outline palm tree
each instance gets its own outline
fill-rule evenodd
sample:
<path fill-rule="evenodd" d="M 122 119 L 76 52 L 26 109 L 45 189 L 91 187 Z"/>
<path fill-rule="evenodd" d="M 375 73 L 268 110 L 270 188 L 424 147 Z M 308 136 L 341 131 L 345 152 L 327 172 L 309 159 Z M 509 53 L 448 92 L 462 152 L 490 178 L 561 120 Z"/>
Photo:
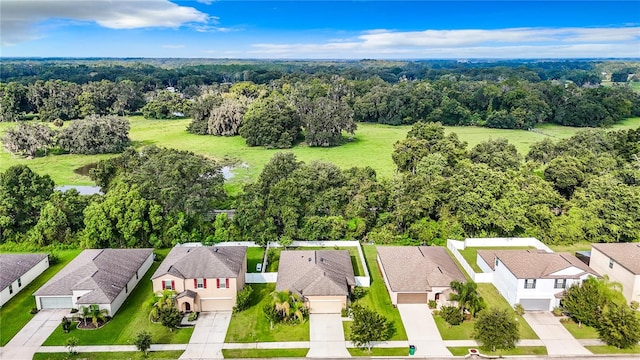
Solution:
<path fill-rule="evenodd" d="M 86 328 L 87 324 L 87 318 L 89 318 L 91 314 L 91 310 L 87 307 L 82 307 L 81 310 L 81 316 L 83 319 L 84 325 Z"/>
<path fill-rule="evenodd" d="M 170 290 L 166 290 L 162 292 L 161 297 L 154 303 L 150 313 L 150 317 L 153 321 L 157 321 L 160 316 L 160 312 L 166 308 L 170 308 L 174 306 L 174 298 L 176 294 L 175 291 Z M 156 298 L 154 294 L 154 301 Z"/>
<path fill-rule="evenodd" d="M 291 317 L 290 321 L 296 321 L 300 323 L 304 322 L 305 319 L 306 309 L 304 302 L 302 302 L 297 294 L 293 294 L 291 297 L 290 311 Z"/>
<path fill-rule="evenodd" d="M 458 281 L 452 281 L 450 284 L 451 289 L 456 292 L 454 294 L 450 294 L 449 299 L 451 301 L 456 301 L 460 310 L 464 314 L 465 311 L 469 311 L 473 317 L 478 312 L 486 307 L 483 298 L 477 293 L 477 284 L 472 281 L 462 283 Z"/>
<path fill-rule="evenodd" d="M 89 306 L 91 307 L 90 312 L 91 312 L 92 322 L 95 328 L 99 327 L 98 326 L 98 322 L 100 321 L 104 322 L 106 319 L 107 314 L 108 316 L 108 311 L 105 309 L 100 309 L 99 306 L 94 304 L 94 305 Z"/>
<path fill-rule="evenodd" d="M 275 306 L 276 310 L 284 319 L 288 319 L 290 312 L 291 305 L 290 302 L 291 294 L 289 290 L 281 291 L 280 292 L 276 291 L 272 292 L 272 298 L 274 307 Z"/>

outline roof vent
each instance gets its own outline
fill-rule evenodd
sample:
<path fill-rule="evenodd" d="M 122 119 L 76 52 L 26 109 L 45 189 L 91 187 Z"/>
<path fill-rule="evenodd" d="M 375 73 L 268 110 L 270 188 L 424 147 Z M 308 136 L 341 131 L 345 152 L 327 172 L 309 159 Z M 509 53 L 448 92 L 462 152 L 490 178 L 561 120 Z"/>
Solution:
<path fill-rule="evenodd" d="M 218 248 L 214 248 L 214 252 L 216 252 L 217 253 L 219 249 Z"/>

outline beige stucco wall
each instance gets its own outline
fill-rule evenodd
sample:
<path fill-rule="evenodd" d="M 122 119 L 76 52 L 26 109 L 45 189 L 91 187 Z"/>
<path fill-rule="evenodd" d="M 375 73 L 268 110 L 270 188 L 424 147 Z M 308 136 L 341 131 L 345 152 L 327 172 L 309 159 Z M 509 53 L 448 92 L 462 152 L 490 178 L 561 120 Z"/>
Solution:
<path fill-rule="evenodd" d="M 623 293 L 628 302 L 635 301 L 640 302 L 640 275 L 635 275 L 614 260 L 614 265 L 612 269 L 609 266 L 610 257 L 609 257 L 595 248 L 592 247 L 591 257 L 589 266 L 601 275 L 606 275 L 613 281 L 621 283 L 623 287 Z"/>

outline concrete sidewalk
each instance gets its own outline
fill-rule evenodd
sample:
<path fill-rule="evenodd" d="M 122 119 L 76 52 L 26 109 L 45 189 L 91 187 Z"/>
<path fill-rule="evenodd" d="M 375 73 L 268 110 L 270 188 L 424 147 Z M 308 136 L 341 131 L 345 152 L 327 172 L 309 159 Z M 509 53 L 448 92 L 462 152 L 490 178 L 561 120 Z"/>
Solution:
<path fill-rule="evenodd" d="M 63 316 L 70 316 L 68 308 L 60 310 L 42 310 L 35 315 L 0 351 L 0 359 L 25 360 L 31 360 L 42 344 L 61 323 Z"/>

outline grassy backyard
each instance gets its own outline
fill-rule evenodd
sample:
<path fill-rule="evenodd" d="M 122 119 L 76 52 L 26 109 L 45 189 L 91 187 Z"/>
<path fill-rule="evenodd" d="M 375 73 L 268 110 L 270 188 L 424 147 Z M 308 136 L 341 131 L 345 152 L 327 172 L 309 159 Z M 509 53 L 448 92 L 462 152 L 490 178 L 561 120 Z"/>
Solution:
<path fill-rule="evenodd" d="M 524 318 L 515 313 L 506 301 L 492 284 L 478 284 L 478 291 L 485 301 L 488 307 L 511 309 L 520 326 L 520 339 L 537 339 L 539 338 L 531 328 Z M 439 316 L 434 316 L 435 321 L 443 340 L 467 340 L 473 338 L 474 326 L 474 320 L 466 321 L 459 325 L 455 326 L 450 326 L 444 319 Z"/>
<path fill-rule="evenodd" d="M 282 358 L 305 357 L 308 352 L 309 348 L 293 348 L 289 349 L 223 349 L 222 352 L 224 358 Z"/>
<path fill-rule="evenodd" d="M 547 355 L 547 351 L 546 347 L 542 346 L 524 346 L 518 347 L 508 350 L 499 350 L 494 352 L 488 351 L 479 351 L 482 355 L 502 357 L 503 356 L 526 355 L 530 356 L 535 355 Z M 455 356 L 464 356 L 469 354 L 468 347 L 448 347 L 448 350 Z"/>
<path fill-rule="evenodd" d="M 233 160 L 247 165 L 236 169 L 230 187 L 239 190 L 238 185 L 255 179 L 264 165 L 278 150 L 246 146 L 244 139 L 238 136 L 230 137 L 219 137 L 189 134 L 185 131 L 190 119 L 172 120 L 149 120 L 137 116 L 130 118 L 131 124 L 130 136 L 136 146 L 155 144 L 154 145 L 192 151 L 205 156 L 226 161 Z M 332 162 L 342 168 L 371 166 L 382 177 L 391 178 L 396 168 L 390 156 L 395 142 L 405 137 L 410 127 L 359 123 L 354 140 L 341 146 L 329 148 L 315 148 L 299 145 L 287 151 L 295 153 L 299 160 L 307 162 L 317 160 Z M 15 164 L 27 164 L 35 171 L 41 174 L 49 174 L 58 185 L 92 185 L 90 178 L 72 172 L 77 168 L 116 155 L 53 155 L 31 159 L 20 158 L 3 151 L 0 155 L 0 172 Z M 524 155 L 532 144 L 548 137 L 557 138 L 566 138 L 576 133 L 581 128 L 565 127 L 545 123 L 537 129 L 543 133 L 520 130 L 508 130 L 477 127 L 445 127 L 447 133 L 456 132 L 461 140 L 466 141 L 470 148 L 490 138 L 505 138 L 515 145 L 519 152 Z M 614 125 L 609 129 L 626 129 L 640 127 L 640 118 L 631 118 Z M 0 123 L 0 139 L 8 128 L 15 126 L 15 123 Z"/>
<path fill-rule="evenodd" d="M 63 250 L 54 252 L 58 257 L 59 263 L 52 265 L 31 283 L 23 288 L 20 292 L 0 309 L 0 346 L 6 345 L 10 340 L 14 336 L 32 319 L 33 315 L 30 314 L 30 310 L 36 307 L 35 299 L 33 293 L 42 286 L 52 277 L 80 253 L 80 250 Z"/>
<path fill-rule="evenodd" d="M 146 358 L 142 352 L 108 352 L 80 353 L 73 355 L 66 353 L 36 353 L 33 358 L 33 360 L 71 360 L 75 359 L 90 360 L 105 360 L 122 359 L 133 360 L 142 359 L 146 360 L 161 359 L 178 359 L 184 351 L 182 350 L 176 350 L 172 351 L 160 351 L 150 352 Z"/>
<path fill-rule="evenodd" d="M 363 250 L 371 278 L 371 285 L 366 295 L 357 302 L 372 309 L 395 323 L 396 333 L 390 340 L 407 340 L 407 336 L 398 310 L 392 304 L 376 260 L 377 254 L 375 245 L 363 245 Z"/>
<path fill-rule="evenodd" d="M 351 258 L 351 261 L 354 272 L 354 276 L 364 276 L 364 269 L 361 263 L 358 252 L 356 247 L 350 246 L 352 247 L 288 247 L 287 250 L 348 250 Z M 267 265 L 267 272 L 277 272 L 278 270 L 280 253 L 285 249 L 282 248 L 270 248 L 269 251 L 273 253 L 271 261 Z"/>
<path fill-rule="evenodd" d="M 49 338 L 45 341 L 44 345 L 64 345 L 66 339 L 73 336 L 79 339 L 78 345 L 118 345 L 123 344 L 132 345 L 138 331 L 146 330 L 151 333 L 153 343 L 169 344 L 174 343 L 188 343 L 194 328 L 177 329 L 172 332 L 160 324 L 150 323 L 149 316 L 152 305 L 153 292 L 150 278 L 159 265 L 159 261 L 154 263 L 112 319 L 102 328 L 95 330 L 84 330 L 76 329 L 76 323 L 73 324 L 70 333 L 66 334 L 59 325 Z M 165 256 L 169 250 L 169 248 L 155 251 Z"/>
<path fill-rule="evenodd" d="M 467 262 L 472 268 L 475 271 L 479 273 L 482 271 L 476 262 L 477 258 L 477 250 L 513 250 L 532 249 L 535 247 L 525 246 L 523 247 L 468 247 L 463 250 L 459 250 L 460 253 Z"/>
<path fill-rule="evenodd" d="M 236 343 L 259 342 L 290 341 L 309 341 L 309 321 L 297 325 L 275 324 L 274 329 L 270 329 L 270 324 L 263 313 L 263 306 L 271 302 L 271 298 L 270 294 L 275 290 L 275 284 L 271 283 L 269 284 L 252 284 L 253 291 L 250 302 L 250 307 L 243 311 L 233 314 L 231 320 L 226 336 L 225 342 Z"/>
<path fill-rule="evenodd" d="M 256 272 L 256 264 L 262 263 L 264 255 L 264 248 L 260 247 L 249 247 L 247 250 L 247 272 L 251 273 Z"/>

